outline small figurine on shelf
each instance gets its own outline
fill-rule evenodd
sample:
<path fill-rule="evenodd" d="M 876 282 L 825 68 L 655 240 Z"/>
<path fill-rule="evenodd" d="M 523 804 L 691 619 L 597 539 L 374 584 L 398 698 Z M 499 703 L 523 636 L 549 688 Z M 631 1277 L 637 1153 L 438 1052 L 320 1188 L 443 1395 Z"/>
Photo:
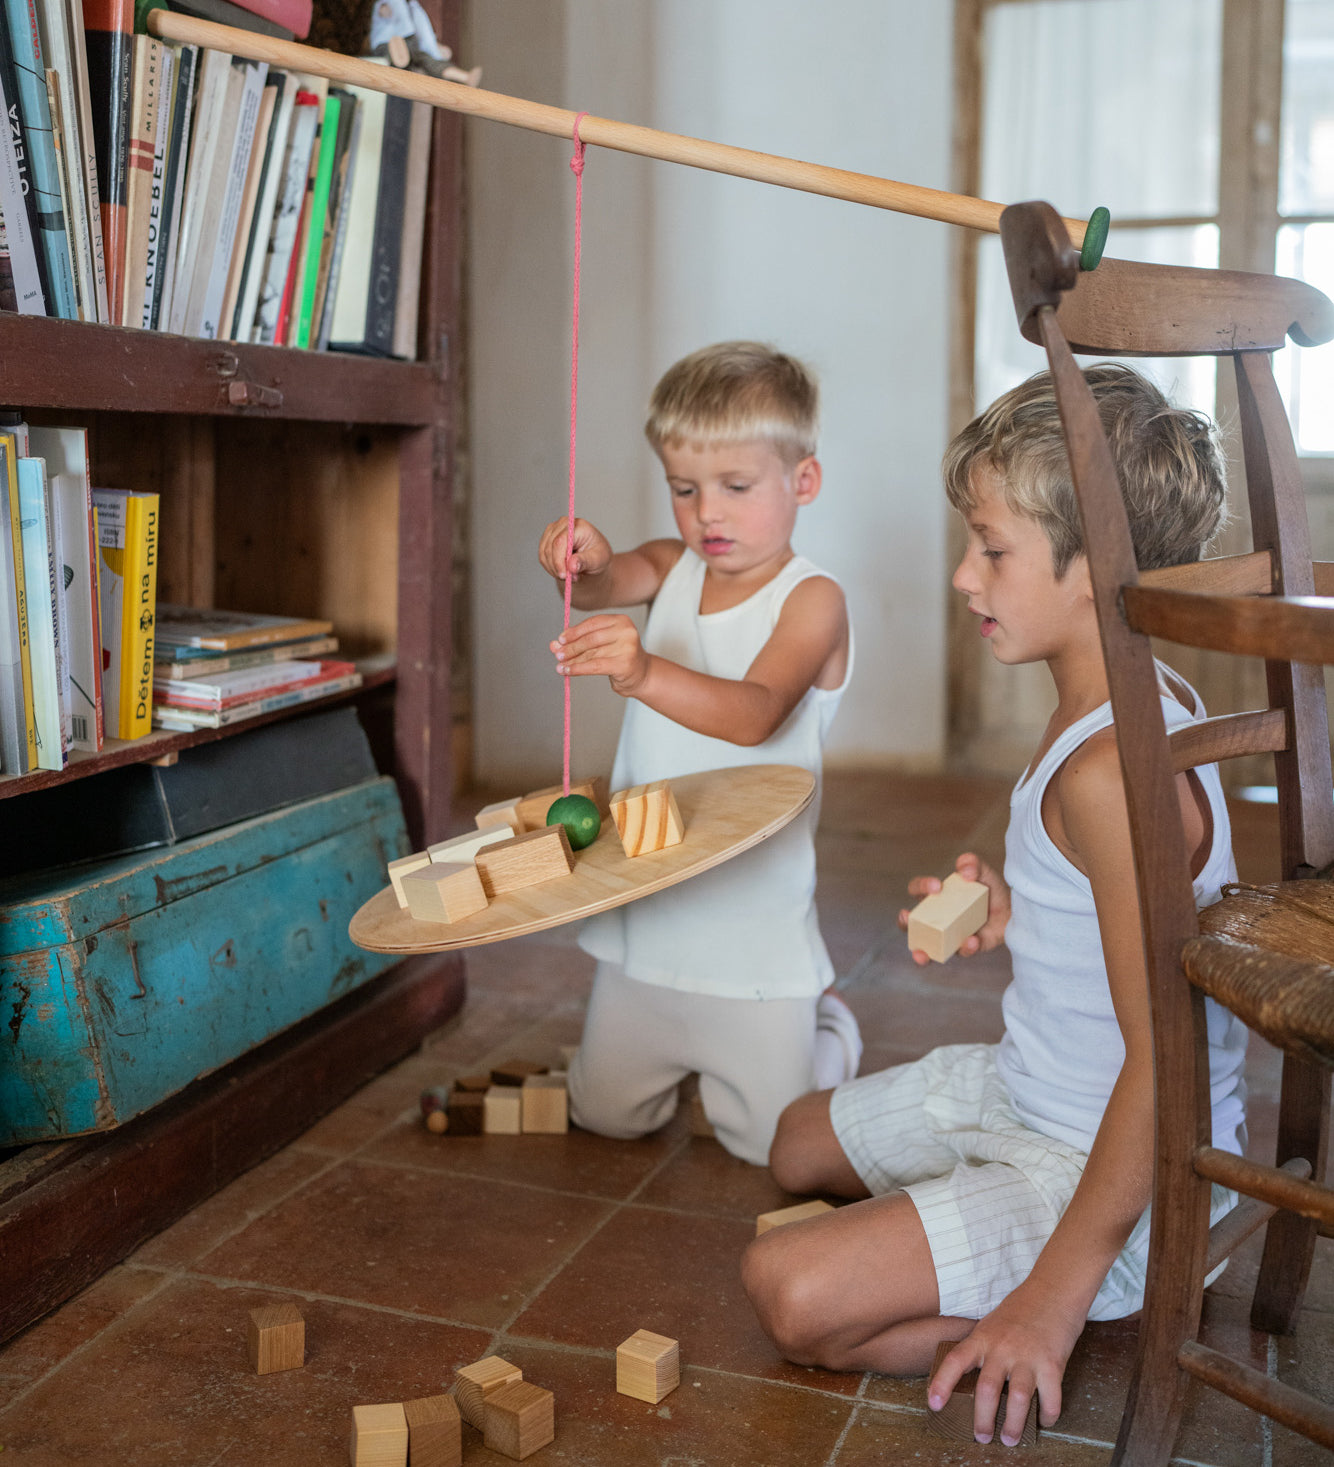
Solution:
<path fill-rule="evenodd" d="M 440 79 L 450 80 L 474 87 L 480 83 L 481 67 L 464 70 L 451 64 L 453 52 L 439 42 L 428 17 L 419 0 L 376 0 L 372 13 L 369 41 L 372 55 L 387 57 L 394 66 L 419 70 Z"/>

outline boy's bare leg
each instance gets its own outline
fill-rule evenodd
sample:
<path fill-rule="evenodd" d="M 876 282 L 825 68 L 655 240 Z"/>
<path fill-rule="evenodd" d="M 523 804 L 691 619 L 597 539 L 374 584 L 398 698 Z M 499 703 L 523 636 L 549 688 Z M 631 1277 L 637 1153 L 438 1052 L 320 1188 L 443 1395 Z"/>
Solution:
<path fill-rule="evenodd" d="M 742 1259 L 742 1278 L 761 1323 L 785 1357 L 799 1363 L 841 1370 L 872 1370 L 889 1374 L 927 1374 L 940 1339 L 961 1339 L 973 1329 L 975 1320 L 941 1317 L 933 1258 L 917 1210 L 905 1193 L 895 1193 L 770 1231 L 749 1245 Z M 787 1190 L 868 1198 L 866 1189 L 836 1140 L 829 1117 L 829 1091 L 806 1096 L 785 1110 L 770 1158 L 775 1177 Z"/>

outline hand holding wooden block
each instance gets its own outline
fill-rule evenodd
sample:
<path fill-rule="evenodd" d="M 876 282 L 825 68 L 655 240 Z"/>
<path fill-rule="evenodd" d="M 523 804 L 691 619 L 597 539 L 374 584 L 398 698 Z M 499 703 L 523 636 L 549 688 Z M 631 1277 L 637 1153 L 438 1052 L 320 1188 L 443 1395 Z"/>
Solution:
<path fill-rule="evenodd" d="M 478 851 L 475 858 L 476 867 L 488 898 L 567 875 L 574 869 L 574 856 L 565 827 L 558 824 L 495 843 Z"/>
<path fill-rule="evenodd" d="M 552 1392 L 525 1381 L 518 1381 L 503 1386 L 486 1397 L 484 1404 L 484 1446 L 516 1460 L 522 1460 L 554 1440 L 554 1396 Z"/>
<path fill-rule="evenodd" d="M 354 1406 L 349 1445 L 350 1467 L 406 1467 L 409 1441 L 408 1427 L 403 1405 L 397 1403 Z"/>
<path fill-rule="evenodd" d="M 617 1368 L 616 1385 L 617 1392 L 655 1405 L 680 1384 L 679 1342 L 641 1328 L 618 1347 L 616 1355 Z"/>
<path fill-rule="evenodd" d="M 910 913 L 907 936 L 909 949 L 925 951 L 934 961 L 944 962 L 955 953 L 966 938 L 974 934 L 984 925 L 988 915 L 989 891 L 985 884 L 967 881 L 956 873 L 952 873 L 943 881 L 941 890 L 922 899 Z"/>
<path fill-rule="evenodd" d="M 683 822 L 669 783 L 663 780 L 621 791 L 611 797 L 610 806 L 612 815 L 626 855 L 632 857 L 666 848 L 681 843 L 684 833 Z"/>
<path fill-rule="evenodd" d="M 430 864 L 401 876 L 400 885 L 411 917 L 420 921 L 445 924 L 459 921 L 485 909 L 489 904 L 479 873 L 474 865 Z"/>
<path fill-rule="evenodd" d="M 489 1395 L 502 1387 L 522 1380 L 522 1370 L 497 1356 L 490 1356 L 458 1370 L 454 1395 L 464 1419 L 479 1430 L 484 1428 L 484 1404 Z"/>
<path fill-rule="evenodd" d="M 947 1440 L 971 1443 L 975 1442 L 974 1411 L 978 1372 L 975 1368 L 961 1378 L 943 1407 L 939 1411 L 927 1410 L 928 1426 L 932 1433 Z M 1035 1391 L 1031 1399 L 1024 1427 L 1017 1446 L 1035 1446 L 1038 1432 L 1037 1423 L 1038 1397 Z M 946 1340 L 939 1342 L 928 1380 L 928 1385 L 956 1342 Z M 998 1406 L 993 1441 L 1000 1442 L 999 1433 L 1008 1403 L 1008 1390 L 1002 1390 Z"/>
<path fill-rule="evenodd" d="M 568 1096 L 565 1074 L 532 1075 L 526 1078 L 522 1087 L 522 1126 L 524 1133 L 563 1134 L 568 1131 Z"/>
<path fill-rule="evenodd" d="M 832 1205 L 818 1199 L 796 1205 L 757 1216 L 756 1223 L 756 1233 L 757 1237 L 774 1228 L 818 1216 L 833 1210 Z"/>
<path fill-rule="evenodd" d="M 250 1312 L 248 1324 L 248 1350 L 250 1363 L 257 1375 L 304 1367 L 304 1320 L 298 1308 L 289 1302 L 261 1307 Z"/>
<path fill-rule="evenodd" d="M 409 1434 L 409 1459 L 412 1467 L 461 1467 L 462 1453 L 460 1412 L 456 1400 L 447 1394 L 405 1402 L 403 1406 Z"/>

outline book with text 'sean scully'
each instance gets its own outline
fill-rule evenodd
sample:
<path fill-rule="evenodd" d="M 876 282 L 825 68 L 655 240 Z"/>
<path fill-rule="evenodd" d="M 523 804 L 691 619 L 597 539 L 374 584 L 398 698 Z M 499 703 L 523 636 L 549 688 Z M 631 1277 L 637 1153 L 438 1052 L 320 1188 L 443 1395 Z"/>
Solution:
<path fill-rule="evenodd" d="M 27 587 L 33 706 L 37 730 L 37 768 L 57 771 L 63 769 L 67 760 L 61 717 L 59 628 L 57 620 L 54 557 L 44 460 L 24 456 L 17 463 L 24 571 Z"/>
<path fill-rule="evenodd" d="M 37 768 L 36 726 L 33 712 L 30 645 L 22 546 L 22 527 L 18 491 L 16 443 L 13 434 L 0 434 L 0 764 L 6 774 L 23 774 Z"/>
<path fill-rule="evenodd" d="M 193 608 L 163 603 L 158 609 L 158 641 L 165 647 L 192 647 L 227 651 L 331 634 L 332 621 L 207 608 Z"/>
<path fill-rule="evenodd" d="M 319 676 L 278 691 L 269 693 L 229 708 L 213 709 L 155 705 L 153 717 L 154 726 L 164 729 L 185 730 L 201 727 L 221 727 L 356 688 L 362 684 L 362 675 L 351 663 L 333 661 L 320 664 L 326 671 Z"/>
<path fill-rule="evenodd" d="M 99 515 L 99 581 L 104 681 L 103 685 L 106 735 L 124 739 L 139 738 L 150 731 L 151 717 L 159 521 L 158 494 L 94 488 L 93 501 Z"/>
<path fill-rule="evenodd" d="M 318 680 L 326 680 L 357 670 L 351 662 L 294 660 L 227 672 L 206 674 L 201 670 L 196 678 L 179 680 L 155 679 L 154 696 L 156 704 L 203 709 L 223 709 L 254 701 L 285 689 Z"/>
<path fill-rule="evenodd" d="M 45 460 L 55 513 L 58 579 L 64 590 L 62 640 L 68 672 L 70 744 L 74 748 L 93 753 L 102 748 L 104 729 L 100 612 L 97 593 L 98 555 L 88 463 L 87 430 L 82 428 L 33 426 L 29 431 L 30 451 Z"/>
<path fill-rule="evenodd" d="M 158 642 L 155 651 L 154 682 L 210 677 L 214 674 L 294 660 L 309 660 L 338 650 L 338 639 L 331 636 L 320 636 L 284 643 L 279 643 L 231 653 L 191 647 L 170 647 Z"/>

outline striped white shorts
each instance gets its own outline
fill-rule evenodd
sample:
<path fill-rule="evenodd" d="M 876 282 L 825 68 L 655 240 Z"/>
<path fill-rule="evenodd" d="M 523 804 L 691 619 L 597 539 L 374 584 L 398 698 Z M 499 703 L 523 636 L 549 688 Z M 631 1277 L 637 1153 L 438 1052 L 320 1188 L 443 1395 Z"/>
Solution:
<path fill-rule="evenodd" d="M 981 1319 L 1026 1278 L 1073 1195 L 1087 1160 L 1086 1152 L 1027 1127 L 1017 1118 L 995 1066 L 995 1045 L 957 1045 L 935 1049 L 921 1059 L 846 1083 L 832 1092 L 830 1114 L 835 1136 L 872 1196 L 905 1190 L 919 1213 L 935 1264 L 942 1316 Z M 1089 1313 L 1090 1320 L 1117 1320 L 1142 1307 L 1149 1238 L 1149 1211 L 1145 1210 L 1109 1271 Z M 1215 1221 L 1236 1204 L 1236 1194 L 1215 1185 L 1210 1220 Z"/>

